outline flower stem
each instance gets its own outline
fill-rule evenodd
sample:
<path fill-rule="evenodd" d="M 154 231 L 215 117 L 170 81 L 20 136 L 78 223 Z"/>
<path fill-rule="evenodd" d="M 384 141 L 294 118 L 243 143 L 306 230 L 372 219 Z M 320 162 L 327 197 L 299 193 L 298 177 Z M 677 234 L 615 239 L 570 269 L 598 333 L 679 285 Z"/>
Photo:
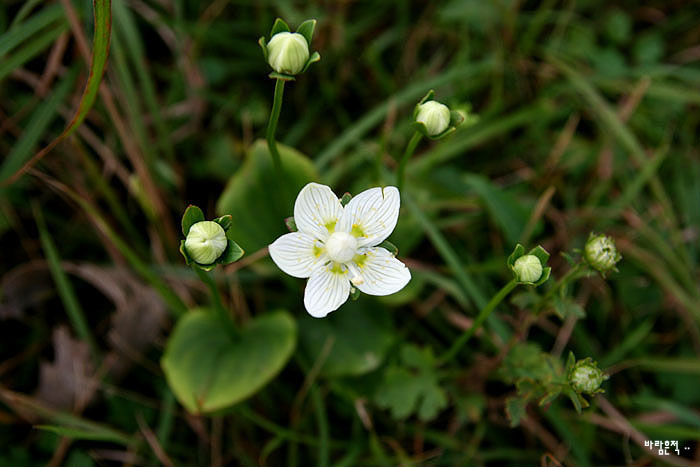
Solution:
<path fill-rule="evenodd" d="M 415 132 L 409 141 L 405 151 L 399 164 L 397 172 L 397 186 L 399 190 L 402 190 L 405 176 L 405 171 L 407 163 L 410 158 L 411 157 L 422 138 L 422 134 L 418 132 Z"/>
<path fill-rule="evenodd" d="M 496 307 L 517 285 L 517 281 L 513 279 L 497 292 L 480 312 L 474 321 L 473 325 L 462 334 L 453 344 L 450 348 L 438 361 L 440 365 L 454 358 L 460 350 L 470 339 L 481 326 L 486 319 Z"/>
<path fill-rule="evenodd" d="M 585 270 L 586 264 L 581 261 L 576 264 L 549 289 L 548 290 L 537 303 L 534 309 L 537 314 L 542 308 L 557 292 L 561 290 L 574 280 Z"/>
<path fill-rule="evenodd" d="M 223 326 L 226 328 L 232 338 L 234 338 L 239 334 L 234 323 L 226 309 L 221 299 L 219 291 L 213 278 L 208 272 L 204 271 L 197 267 L 194 268 L 199 278 L 209 287 L 214 303 L 214 309 L 218 318 Z"/>
<path fill-rule="evenodd" d="M 285 81 L 281 79 L 277 79 L 275 85 L 274 98 L 267 129 L 266 138 L 267 138 L 268 148 L 273 160 L 274 165 L 280 179 L 282 170 L 281 159 L 277 146 L 275 135 L 282 105 Z"/>

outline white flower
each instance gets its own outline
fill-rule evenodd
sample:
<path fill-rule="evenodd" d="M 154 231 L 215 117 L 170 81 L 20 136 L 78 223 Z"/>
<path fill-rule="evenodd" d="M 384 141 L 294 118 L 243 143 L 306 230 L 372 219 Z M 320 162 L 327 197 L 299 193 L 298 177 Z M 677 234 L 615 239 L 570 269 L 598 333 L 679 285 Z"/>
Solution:
<path fill-rule="evenodd" d="M 392 294 L 400 290 L 409 282 L 411 275 L 406 266 L 385 249 L 377 246 L 389 237 L 397 223 L 400 204 L 399 190 L 394 187 L 372 188 L 357 195 L 344 207 L 329 187 L 315 183 L 308 183 L 300 192 L 294 205 L 294 218 L 298 231 L 283 235 L 269 246 L 270 256 L 280 269 L 291 276 L 309 279 L 305 291 L 304 303 L 307 310 L 314 317 L 323 317 L 339 308 L 348 298 L 352 286 L 367 294 L 381 296 Z"/>
<path fill-rule="evenodd" d="M 283 32 L 279 32 L 272 37 L 267 45 L 268 57 L 268 61 L 270 65 L 276 72 L 294 75 L 301 71 L 309 58 L 309 50 L 307 41 L 303 35 L 298 33 Z"/>
<path fill-rule="evenodd" d="M 427 133 L 431 136 L 437 136 L 446 130 L 449 126 L 451 117 L 449 108 L 443 104 L 433 100 L 430 100 L 420 105 L 419 103 L 418 112 L 415 119 L 416 121 L 425 125 Z"/>

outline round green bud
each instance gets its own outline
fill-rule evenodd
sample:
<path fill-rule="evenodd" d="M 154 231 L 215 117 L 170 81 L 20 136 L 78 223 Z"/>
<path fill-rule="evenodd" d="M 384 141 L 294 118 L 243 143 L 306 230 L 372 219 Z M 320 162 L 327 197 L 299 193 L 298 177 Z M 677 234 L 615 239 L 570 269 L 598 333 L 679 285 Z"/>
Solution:
<path fill-rule="evenodd" d="M 298 33 L 281 32 L 274 35 L 267 44 L 268 58 L 268 62 L 273 69 L 277 72 L 292 75 L 298 74 L 302 70 L 309 58 L 309 51 L 308 44 L 304 36 Z"/>
<path fill-rule="evenodd" d="M 431 100 L 419 105 L 415 121 L 425 125 L 428 135 L 433 136 L 437 136 L 446 130 L 449 126 L 451 116 L 449 108 L 447 106 L 436 101 Z"/>
<path fill-rule="evenodd" d="M 543 268 L 540 259 L 533 255 L 524 255 L 517 259 L 513 265 L 513 269 L 517 276 L 518 281 L 523 282 L 529 282 L 533 283 L 539 280 L 542 276 Z"/>
<path fill-rule="evenodd" d="M 597 235 L 591 234 L 586 243 L 584 249 L 584 258 L 591 267 L 603 273 L 614 270 L 616 263 L 622 258 L 618 251 L 612 238 L 601 234 Z"/>
<path fill-rule="evenodd" d="M 218 223 L 211 221 L 201 221 L 192 225 L 187 235 L 185 242 L 185 249 L 188 255 L 197 263 L 205 265 L 210 264 L 217 260 L 227 247 L 227 238 L 224 230 Z"/>
<path fill-rule="evenodd" d="M 569 375 L 569 381 L 574 390 L 580 393 L 593 394 L 601 391 L 598 391 L 602 383 L 607 377 L 589 358 L 576 363 Z"/>

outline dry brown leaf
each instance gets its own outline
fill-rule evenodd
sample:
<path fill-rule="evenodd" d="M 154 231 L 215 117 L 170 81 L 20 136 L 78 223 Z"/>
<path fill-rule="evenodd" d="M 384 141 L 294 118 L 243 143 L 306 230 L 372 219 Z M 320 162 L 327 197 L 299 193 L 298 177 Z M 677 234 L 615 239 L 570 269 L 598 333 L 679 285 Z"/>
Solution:
<path fill-rule="evenodd" d="M 36 395 L 37 399 L 54 408 L 60 409 L 81 411 L 91 400 L 98 383 L 94 375 L 94 368 L 90 360 L 90 354 L 88 344 L 72 338 L 67 326 L 60 326 L 53 331 L 54 361 L 50 363 L 45 361 L 40 364 L 39 385 Z"/>

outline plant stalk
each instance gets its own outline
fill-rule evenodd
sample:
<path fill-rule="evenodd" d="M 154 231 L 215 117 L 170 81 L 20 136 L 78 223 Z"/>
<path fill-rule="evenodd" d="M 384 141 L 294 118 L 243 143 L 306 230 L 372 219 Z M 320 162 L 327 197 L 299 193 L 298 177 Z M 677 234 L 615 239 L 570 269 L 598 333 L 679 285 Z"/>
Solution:
<path fill-rule="evenodd" d="M 208 286 L 214 302 L 214 307 L 217 317 L 221 323 L 227 330 L 232 338 L 236 338 L 238 336 L 238 332 L 232 319 L 226 309 L 221 298 L 218 288 L 212 276 L 208 272 L 204 271 L 197 267 L 194 268 L 199 278 Z"/>
<path fill-rule="evenodd" d="M 269 151 L 272 157 L 275 168 L 279 179 L 282 180 L 282 169 L 281 158 L 277 146 L 275 135 L 280 114 L 283 100 L 285 81 L 280 79 L 276 79 L 273 104 L 268 124 L 266 136 Z"/>
<path fill-rule="evenodd" d="M 441 365 L 454 358 L 460 350 L 472 337 L 491 313 L 502 301 L 518 284 L 516 280 L 513 279 L 505 285 L 496 293 L 479 313 L 472 326 L 468 329 L 457 339 L 446 353 L 438 360 L 438 364 Z"/>
<path fill-rule="evenodd" d="M 422 134 L 416 131 L 411 138 L 408 143 L 405 151 L 399 164 L 397 172 L 397 186 L 399 190 L 402 190 L 404 182 L 406 166 L 410 158 L 413 154 L 417 146 L 422 138 Z"/>

